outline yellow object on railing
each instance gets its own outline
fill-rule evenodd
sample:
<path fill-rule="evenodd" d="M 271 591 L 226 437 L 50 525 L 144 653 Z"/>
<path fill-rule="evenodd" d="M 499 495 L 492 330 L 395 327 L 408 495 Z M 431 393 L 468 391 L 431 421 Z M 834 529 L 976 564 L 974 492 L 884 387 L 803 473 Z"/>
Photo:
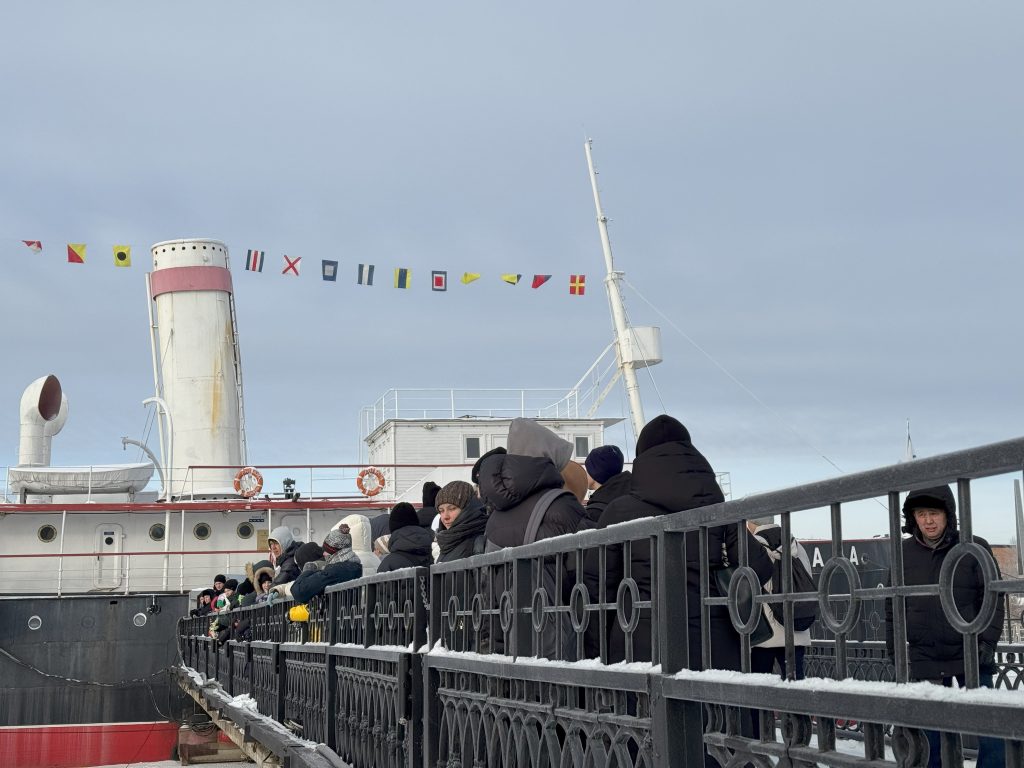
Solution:
<path fill-rule="evenodd" d="M 309 612 L 306 605 L 304 604 L 294 606 L 289 609 L 289 619 L 294 622 L 307 622 L 309 619 Z"/>

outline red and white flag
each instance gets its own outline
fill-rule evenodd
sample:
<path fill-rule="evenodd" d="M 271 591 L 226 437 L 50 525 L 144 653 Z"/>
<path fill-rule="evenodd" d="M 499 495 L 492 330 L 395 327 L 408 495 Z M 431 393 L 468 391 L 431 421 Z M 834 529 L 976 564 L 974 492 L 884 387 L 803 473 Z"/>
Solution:
<path fill-rule="evenodd" d="M 284 255 L 285 266 L 282 272 L 283 275 L 288 274 L 292 274 L 299 277 L 299 263 L 302 257 L 294 257 L 294 258 Z"/>
<path fill-rule="evenodd" d="M 42 245 L 41 241 L 33 240 L 23 240 L 22 242 L 30 249 L 35 253 L 39 253 L 42 249 Z"/>

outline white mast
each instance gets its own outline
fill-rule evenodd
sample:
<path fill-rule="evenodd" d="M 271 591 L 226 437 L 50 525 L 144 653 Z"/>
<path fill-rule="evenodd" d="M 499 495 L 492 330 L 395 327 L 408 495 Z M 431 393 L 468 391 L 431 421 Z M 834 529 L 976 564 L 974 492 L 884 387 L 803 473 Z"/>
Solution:
<path fill-rule="evenodd" d="M 636 364 L 631 349 L 631 339 L 627 322 L 619 284 L 624 273 L 615 271 L 607 226 L 607 218 L 602 209 L 597 182 L 597 175 L 592 156 L 592 140 L 588 139 L 585 143 L 585 149 L 595 204 L 598 224 L 606 267 L 606 276 L 604 280 L 611 310 L 615 334 L 616 353 L 619 370 L 622 376 L 629 404 L 634 436 L 638 436 L 645 423 L 635 368 Z"/>

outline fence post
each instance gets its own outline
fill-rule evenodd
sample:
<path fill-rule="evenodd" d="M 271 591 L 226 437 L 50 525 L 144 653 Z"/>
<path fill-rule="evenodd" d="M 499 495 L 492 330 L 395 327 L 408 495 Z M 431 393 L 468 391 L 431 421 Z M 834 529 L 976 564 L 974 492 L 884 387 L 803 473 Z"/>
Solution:
<path fill-rule="evenodd" d="M 704 764 L 703 729 L 702 719 L 703 707 L 700 702 L 664 698 L 662 690 L 663 680 L 688 667 L 689 645 L 688 594 L 685 587 L 686 561 L 685 544 L 688 533 L 663 532 L 656 538 L 657 568 L 653 586 L 656 591 L 654 601 L 657 634 L 654 660 L 661 665 L 661 674 L 651 675 L 652 730 L 654 738 L 654 761 L 656 766 L 681 766 L 685 768 L 701 768 Z M 685 582 L 682 590 L 669 588 L 681 579 Z M 706 568 L 706 562 L 702 562 L 702 568 Z"/>
<path fill-rule="evenodd" d="M 337 748 L 334 723 L 335 724 L 337 712 L 337 693 L 336 676 L 334 672 L 334 659 L 329 650 L 337 641 L 337 615 L 340 600 L 340 592 L 326 592 L 323 597 L 327 602 L 326 608 L 327 624 L 324 639 L 328 646 L 324 658 L 326 669 L 326 698 L 325 715 L 326 719 L 324 731 L 326 745 L 333 750 Z"/>
<path fill-rule="evenodd" d="M 529 656 L 532 652 L 532 645 L 531 641 L 533 633 L 532 618 L 532 611 L 527 610 L 532 606 L 532 596 L 530 572 L 532 563 L 529 559 L 516 558 L 513 562 L 513 581 L 512 590 L 513 598 L 510 648 L 506 648 L 506 655 L 516 658 L 520 656 Z"/>

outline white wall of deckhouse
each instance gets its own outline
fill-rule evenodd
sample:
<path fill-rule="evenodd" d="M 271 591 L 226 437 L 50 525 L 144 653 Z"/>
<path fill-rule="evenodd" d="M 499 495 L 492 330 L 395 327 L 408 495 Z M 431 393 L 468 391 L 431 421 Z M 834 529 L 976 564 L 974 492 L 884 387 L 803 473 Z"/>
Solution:
<path fill-rule="evenodd" d="M 392 483 L 398 497 L 419 505 L 422 485 L 430 479 L 441 485 L 456 479 L 469 480 L 471 467 L 479 456 L 494 448 L 506 445 L 511 419 L 467 419 L 401 420 L 392 419 L 387 421 L 366 438 L 369 464 L 415 465 L 419 464 L 460 466 L 405 467 L 385 472 L 388 484 Z M 589 451 L 603 443 L 605 421 L 598 419 L 578 420 L 563 419 L 538 421 L 574 445 L 574 460 L 582 463 Z"/>

